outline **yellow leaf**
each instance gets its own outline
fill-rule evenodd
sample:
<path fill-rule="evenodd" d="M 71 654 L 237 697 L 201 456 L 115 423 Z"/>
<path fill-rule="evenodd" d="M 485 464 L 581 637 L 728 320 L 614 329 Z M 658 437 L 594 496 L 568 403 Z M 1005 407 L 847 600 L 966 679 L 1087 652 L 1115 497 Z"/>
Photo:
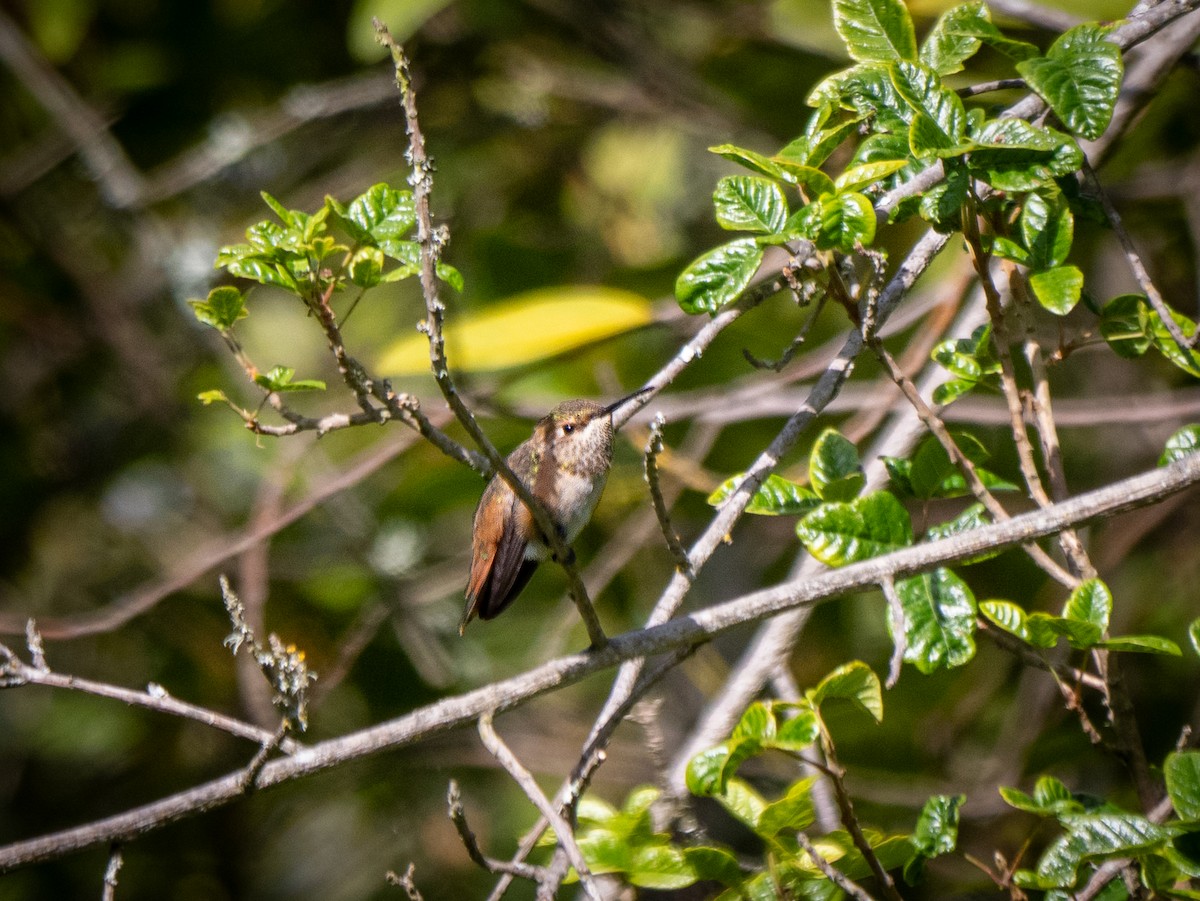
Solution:
<path fill-rule="evenodd" d="M 600 286 L 563 286 L 526 292 L 474 314 L 458 318 L 447 326 L 445 333 L 447 358 L 453 371 L 491 370 L 531 363 L 648 324 L 652 319 L 649 301 L 631 292 Z M 428 342 L 424 335 L 415 334 L 397 341 L 383 351 L 379 369 L 389 376 L 415 375 L 429 370 Z"/>

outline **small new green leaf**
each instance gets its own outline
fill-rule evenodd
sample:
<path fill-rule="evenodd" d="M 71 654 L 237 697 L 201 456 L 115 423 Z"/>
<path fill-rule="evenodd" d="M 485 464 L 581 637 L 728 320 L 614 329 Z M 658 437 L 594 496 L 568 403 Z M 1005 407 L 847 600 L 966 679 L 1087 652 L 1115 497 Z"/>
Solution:
<path fill-rule="evenodd" d="M 275 366 L 266 373 L 259 373 L 254 378 L 255 383 L 271 392 L 292 392 L 322 390 L 326 390 L 326 384 L 320 380 L 306 380 L 292 381 L 295 369 L 285 366 Z"/>
<path fill-rule="evenodd" d="M 782 750 L 795 752 L 802 751 L 812 746 L 820 735 L 820 724 L 815 710 L 807 705 L 798 705 L 792 715 L 777 726 L 775 737 L 768 743 L 770 747 Z"/>
<path fill-rule="evenodd" d="M 221 389 L 210 389 L 201 392 L 197 395 L 197 399 L 206 406 L 215 403 L 220 403 L 231 404 L 226 394 Z"/>
<path fill-rule="evenodd" d="M 1148 350 L 1152 343 L 1147 331 L 1147 320 L 1144 295 L 1134 294 L 1124 294 L 1113 298 L 1101 308 L 1100 331 L 1105 340 L 1117 355 L 1126 358 L 1135 358 L 1141 356 Z"/>
<path fill-rule="evenodd" d="M 383 253 L 379 248 L 367 246 L 359 249 L 352 257 L 348 265 L 349 276 L 352 283 L 363 288 L 373 288 L 381 282 L 385 258 Z"/>
<path fill-rule="evenodd" d="M 742 238 L 716 248 L 696 259 L 681 273 L 676 282 L 675 295 L 682 309 L 689 313 L 713 313 L 737 298 L 747 286 L 761 263 L 764 251 L 752 238 Z"/>
<path fill-rule="evenodd" d="M 754 702 L 744 711 L 731 736 L 732 739 L 749 738 L 762 744 L 775 736 L 776 726 L 773 712 L 764 702 Z"/>
<path fill-rule="evenodd" d="M 961 794 L 954 796 L 940 795 L 929 798 L 922 810 L 913 833 L 909 839 L 917 852 L 905 866 L 903 872 L 906 882 L 912 886 L 919 881 L 926 860 L 951 852 L 956 848 L 959 820 L 959 810 L 967 797 Z"/>
<path fill-rule="evenodd" d="M 1123 71 L 1120 49 L 1107 39 L 1109 29 L 1093 24 L 1084 24 L 1071 29 L 1062 35 L 1052 44 L 1044 58 L 1030 59 L 1017 63 L 1017 70 L 1026 80 L 1030 87 L 1045 99 L 1058 117 L 1070 130 L 1089 140 L 1099 139 L 1110 122 L 1119 92 Z"/>
<path fill-rule="evenodd" d="M 1200 656 L 1200 617 L 1190 623 L 1188 630 L 1189 640 L 1195 652 Z"/>
<path fill-rule="evenodd" d="M 827 501 L 849 501 L 856 497 L 866 482 L 857 451 L 853 443 L 832 428 L 828 428 L 818 437 L 811 450 L 809 462 L 809 478 L 812 488 L 821 499 Z"/>
<path fill-rule="evenodd" d="M 878 722 L 882 722 L 883 712 L 882 691 L 878 677 L 868 665 L 860 661 L 853 661 L 836 669 L 825 676 L 817 686 L 806 693 L 808 700 L 816 707 L 831 699 L 844 699 L 852 702 Z"/>
<path fill-rule="evenodd" d="M 729 778 L 723 790 L 717 794 L 717 799 L 729 813 L 752 830 L 756 828 L 760 818 L 767 805 L 766 801 L 750 784 L 739 778 Z"/>
<path fill-rule="evenodd" d="M 461 293 L 464 289 L 464 280 L 460 271 L 456 268 L 440 261 L 435 265 L 435 272 L 438 278 L 456 290 Z"/>
<path fill-rule="evenodd" d="M 1018 809 L 1044 816 L 1058 816 L 1064 813 L 1083 813 L 1084 807 L 1062 782 L 1054 777 L 1046 775 L 1038 778 L 1032 797 L 1014 788 L 1000 787 L 999 792 L 1005 802 Z"/>
<path fill-rule="evenodd" d="M 1159 466 L 1166 466 L 1195 452 L 1200 446 L 1200 425 L 1190 424 L 1179 429 L 1168 438 L 1159 461 Z"/>
<path fill-rule="evenodd" d="M 949 569 L 940 568 L 933 571 L 898 581 L 896 586 L 904 616 L 905 661 L 915 664 L 920 672 L 928 674 L 942 668 L 952 668 L 967 663 L 975 654 L 974 640 L 976 605 L 975 598 L 967 585 Z M 894 628 L 889 617 L 889 631 Z"/>
<path fill-rule="evenodd" d="M 863 62 L 917 59 L 917 51 L 914 27 L 907 8 L 900 0 L 833 0 L 834 27 L 843 40 L 852 59 Z"/>
<path fill-rule="evenodd" d="M 1073 309 L 1081 297 L 1084 280 L 1082 272 L 1075 265 L 1065 265 L 1034 273 L 1029 276 L 1030 286 L 1039 303 L 1047 310 L 1058 315 L 1065 315 Z"/>
<path fill-rule="evenodd" d="M 859 192 L 846 192 L 833 195 L 825 194 L 805 206 L 793 219 L 804 235 L 814 241 L 818 248 L 826 250 L 835 249 L 850 254 L 859 243 L 866 247 L 874 240 L 876 225 L 875 211 L 870 201 Z"/>
<path fill-rule="evenodd" d="M 819 169 L 811 166 L 798 163 L 776 156 L 773 161 L 777 163 L 789 183 L 793 184 L 802 190 L 806 197 L 813 198 L 829 193 L 836 193 L 836 188 L 833 181 L 826 173 Z"/>
<path fill-rule="evenodd" d="M 1093 624 L 1102 633 L 1107 630 L 1113 603 L 1112 595 L 1104 582 L 1096 578 L 1090 578 L 1083 582 L 1073 590 L 1064 606 L 1062 616 L 1067 619 Z"/>
<path fill-rule="evenodd" d="M 879 491 L 857 498 L 852 503 L 826 503 L 804 516 L 797 526 L 797 534 L 809 553 L 826 565 L 837 566 L 860 561 L 908 546 L 912 543 L 912 527 L 908 513 L 895 497 L 886 491 Z"/>
<path fill-rule="evenodd" d="M 1191 750 L 1174 752 L 1168 755 L 1164 764 L 1164 773 L 1167 790 L 1176 814 L 1181 820 L 1194 821 L 1200 820 L 1200 751 Z"/>
<path fill-rule="evenodd" d="M 761 751 L 762 747 L 758 742 L 748 738 L 731 739 L 695 755 L 689 761 L 686 774 L 686 781 L 689 791 L 693 794 L 699 796 L 721 795 L 725 793 L 731 778 L 744 760 Z"/>
<path fill-rule="evenodd" d="M 741 230 L 765 234 L 774 234 L 782 230 L 788 215 L 787 204 L 782 191 L 775 181 L 753 176 L 730 176 L 720 179 L 713 196 L 717 222 L 724 228 L 731 230 Z"/>
<path fill-rule="evenodd" d="M 755 493 L 746 509 L 747 513 L 762 515 L 802 515 L 820 504 L 820 499 L 811 489 L 772 473 L 763 483 Z M 718 507 L 732 494 L 745 475 L 739 474 L 728 479 L 706 499 L 711 506 Z"/>
<path fill-rule="evenodd" d="M 228 286 L 211 289 L 205 301 L 195 300 L 188 301 L 199 321 L 220 331 L 224 331 L 233 326 L 235 322 L 248 315 L 242 293 L 236 288 Z"/>
<path fill-rule="evenodd" d="M 901 98 L 892 82 L 889 67 L 885 62 L 860 64 L 827 77 L 813 89 L 807 101 L 810 106 L 832 105 L 851 110 L 858 116 L 871 122 L 873 128 L 878 131 L 895 132 L 906 131 L 914 115 L 912 108 Z M 905 135 L 902 151 L 888 153 L 883 158 L 897 159 L 906 157 L 908 152 Z"/>
<path fill-rule="evenodd" d="M 816 777 L 807 777 L 794 782 L 783 797 L 767 805 L 762 811 L 758 819 L 755 830 L 760 836 L 768 840 L 783 832 L 793 834 L 810 826 L 815 820 L 815 812 L 810 792 Z"/>
<path fill-rule="evenodd" d="M 374 242 L 401 238 L 409 232 L 415 223 L 415 207 L 412 191 L 394 189 L 383 183 L 373 186 L 349 204 L 346 218 L 353 223 Z"/>

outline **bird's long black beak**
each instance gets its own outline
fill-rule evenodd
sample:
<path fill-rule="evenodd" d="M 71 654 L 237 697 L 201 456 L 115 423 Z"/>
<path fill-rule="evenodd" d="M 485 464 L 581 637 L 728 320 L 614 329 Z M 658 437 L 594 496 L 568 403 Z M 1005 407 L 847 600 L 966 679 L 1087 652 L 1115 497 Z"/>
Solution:
<path fill-rule="evenodd" d="M 646 386 L 632 393 L 625 396 L 605 407 L 604 412 L 610 415 L 627 402 L 654 390 L 654 386 Z"/>

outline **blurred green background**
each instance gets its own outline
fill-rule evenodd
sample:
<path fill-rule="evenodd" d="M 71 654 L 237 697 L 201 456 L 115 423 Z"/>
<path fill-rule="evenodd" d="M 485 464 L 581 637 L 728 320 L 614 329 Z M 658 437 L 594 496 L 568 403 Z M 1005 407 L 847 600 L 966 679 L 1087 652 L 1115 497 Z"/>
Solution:
<path fill-rule="evenodd" d="M 700 324 L 674 312 L 670 286 L 689 259 L 721 240 L 709 203 L 714 180 L 733 169 L 705 148 L 726 141 L 772 153 L 801 131 L 808 88 L 846 60 L 819 0 L 622 2 L 598 0 L 211 0 L 9 0 L 0 5 L 7 52 L 0 66 L 0 619 L 5 644 L 23 653 L 23 621 L 37 617 L 54 670 L 139 688 L 156 682 L 178 697 L 271 726 L 276 722 L 260 675 L 229 653 L 216 573 L 227 572 L 264 626 L 304 649 L 319 676 L 308 738 L 320 739 L 363 727 L 585 645 L 559 573 L 547 566 L 505 618 L 456 634 L 478 478 L 395 425 L 279 440 L 254 439 L 228 411 L 196 402 L 197 392 L 219 387 L 246 405 L 258 398 L 213 332 L 196 323 L 186 303 L 214 284 L 213 256 L 268 213 L 257 193 L 266 190 L 292 208 L 317 209 L 327 193 L 346 201 L 376 182 L 405 183 L 405 137 L 391 70 L 371 38 L 370 16 L 380 16 L 410 49 L 427 143 L 438 164 L 433 209 L 453 234 L 446 258 L 465 274 L 466 293 L 449 298 L 451 323 L 535 289 L 595 284 L 635 295 L 652 324 L 562 355 L 459 377 L 500 448 L 527 438 L 532 419 L 566 396 L 616 396 L 653 375 Z M 506 857 L 535 814 L 467 729 L 340 768 L 160 830 L 127 847 L 118 898 L 398 898 L 382 877 L 412 861 L 428 901 L 482 896 L 492 880 L 471 866 L 443 811 L 447 780 L 457 778 L 484 848 Z M 1077 790 L 1122 791 L 1122 775 L 1051 701 L 1039 736 L 1023 736 L 1015 700 L 1038 677 L 986 645 L 967 669 L 930 678 L 906 673 L 879 728 L 849 716 L 834 723 L 866 820 L 905 830 L 925 794 L 989 779 L 1018 784 L 1049 767 Z M 211 729 L 86 696 L 29 686 L 0 693 L 0 844 L 41 834 L 142 804 L 246 764 L 255 747 Z M 1195 316 L 1196 164 L 1195 69 L 1184 68 L 1104 170 L 1164 292 Z M 1120 631 L 1156 631 L 1180 641 L 1195 610 L 1197 512 L 1181 503 L 1102 531 L 1095 547 L 1116 595 Z M 649 509 L 639 462 L 644 431 L 619 444 L 608 492 L 577 546 L 581 561 L 621 567 L 598 599 L 609 632 L 637 627 L 672 571 L 656 530 L 628 547 Z M 720 424 L 672 421 L 670 484 L 684 487 L 673 516 L 686 540 L 707 523 L 706 493 L 749 463 L 785 418 L 780 410 Z M 610 683 L 601 675 L 500 718 L 498 728 L 549 789 L 569 770 Z M 742 355 L 778 356 L 805 315 L 779 299 L 743 317 L 667 393 L 704 392 L 716 408 L 725 389 L 763 380 Z M 884 672 L 890 649 L 878 596 L 822 607 L 805 633 L 794 666 L 801 687 L 854 656 Z M 1069 475 L 1076 490 L 1149 467 L 1182 413 L 1148 423 L 1087 421 L 1063 431 Z M 750 517 L 704 573 L 688 603 L 700 607 L 783 577 L 799 549 L 790 521 Z M 254 360 L 337 383 L 320 334 L 289 299 L 259 287 L 240 331 Z M 1193 393 L 1172 367 L 1082 351 L 1055 372 L 1055 389 L 1069 399 Z M 1151 759 L 1160 759 L 1195 712 L 1196 662 L 1152 657 L 1131 664 L 1129 678 L 1145 711 Z M 414 284 L 372 291 L 345 330 L 351 352 L 375 366 L 424 314 Z M 724 678 L 746 635 L 704 649 L 663 683 L 662 729 L 675 742 Z M 2 900 L 97 895 L 107 853 L 103 848 L 0 876 Z M 1019 556 L 970 569 L 975 592 L 1049 610 L 1062 599 Z M 623 726 L 594 789 L 611 802 L 656 774 L 638 726 Z M 1002 814 L 998 799 L 973 797 L 963 841 L 978 856 L 1019 848 L 1029 823 Z M 1109 296 L 1133 285 L 1102 228 L 1080 224 L 1076 255 Z M 235 539 L 319 495 L 325 499 L 250 552 L 226 554 Z M 443 408 L 430 377 L 397 377 L 433 414 Z M 1000 430 L 980 427 L 1007 475 L 1016 473 Z M 1090 18 L 1119 17 L 1124 4 L 1077 2 L 1072 11 Z M 845 324 L 828 310 L 810 341 L 816 346 L 841 334 Z M 949 4 L 910 2 L 920 31 Z M 350 409 L 353 401 L 333 389 L 306 409 Z M 1052 34 L 1009 21 L 1016 34 L 1045 46 Z M 327 487 L 358 466 L 374 469 L 336 493 Z M 898 255 L 916 232 L 900 229 L 883 239 Z M 959 860 L 946 879 L 986 882 Z M 979 78 L 1002 74 L 999 58 L 983 54 Z M 913 511 L 934 521 L 955 510 Z M 804 446 L 783 467 L 802 467 Z"/>

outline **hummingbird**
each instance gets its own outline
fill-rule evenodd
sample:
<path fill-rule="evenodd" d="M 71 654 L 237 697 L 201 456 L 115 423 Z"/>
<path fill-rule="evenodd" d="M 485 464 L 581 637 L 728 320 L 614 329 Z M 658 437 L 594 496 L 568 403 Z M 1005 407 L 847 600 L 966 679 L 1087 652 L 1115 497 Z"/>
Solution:
<path fill-rule="evenodd" d="M 612 461 L 614 428 L 611 414 L 625 402 L 651 389 L 645 388 L 606 406 L 582 398 L 561 403 L 536 424 L 532 436 L 507 456 L 507 464 L 548 511 L 564 544 L 570 545 L 590 519 L 603 490 Z M 527 584 L 540 562 L 550 556 L 550 547 L 527 508 L 498 473 L 489 481 L 476 510 L 473 523 L 472 561 L 466 592 L 466 608 L 459 627 L 460 636 L 473 618 L 492 619 L 508 607 Z"/>

